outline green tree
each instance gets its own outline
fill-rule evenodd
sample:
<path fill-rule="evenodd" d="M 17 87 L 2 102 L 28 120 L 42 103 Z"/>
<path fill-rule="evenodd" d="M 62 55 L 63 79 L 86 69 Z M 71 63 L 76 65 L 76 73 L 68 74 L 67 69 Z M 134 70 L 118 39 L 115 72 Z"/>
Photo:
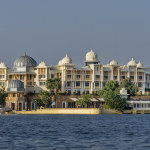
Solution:
<path fill-rule="evenodd" d="M 35 103 L 36 109 L 38 106 L 38 108 L 43 105 L 43 103 L 41 99 L 39 98 L 34 98 L 33 101 Z"/>
<path fill-rule="evenodd" d="M 79 105 L 82 107 L 83 107 L 83 105 L 87 104 L 89 102 L 89 98 L 92 97 L 88 94 L 84 94 L 80 96 L 82 97 L 76 101 L 76 106 Z"/>
<path fill-rule="evenodd" d="M 46 87 L 49 91 L 50 89 L 50 93 L 51 95 L 51 90 L 54 89 L 54 80 L 52 79 L 48 79 L 46 82 Z"/>
<path fill-rule="evenodd" d="M 80 100 L 79 98 L 76 102 L 76 106 L 78 106 L 78 105 L 82 107 L 84 107 L 82 106 L 86 103 L 85 102 L 82 98 Z"/>
<path fill-rule="evenodd" d="M 130 78 L 127 78 L 123 80 L 119 87 L 119 91 L 120 90 L 123 88 L 125 88 L 127 90 L 127 94 L 130 94 L 130 96 L 134 96 L 136 92 L 137 93 L 139 90 L 138 86 L 133 83 L 132 83 Z"/>
<path fill-rule="evenodd" d="M 5 98 L 8 97 L 8 93 L 5 92 L 5 87 L 2 86 L 2 88 L 0 88 L 0 105 L 4 105 L 3 106 L 5 105 Z"/>
<path fill-rule="evenodd" d="M 51 99 L 51 96 L 49 92 L 47 91 L 43 91 L 38 94 L 41 96 L 42 103 L 45 105 L 45 109 L 47 105 L 50 101 Z"/>
<path fill-rule="evenodd" d="M 54 89 L 56 89 L 55 98 L 55 104 L 56 104 L 57 92 L 58 89 L 61 89 L 61 79 L 59 78 L 55 78 L 54 81 Z M 56 107 L 56 105 L 54 106 Z"/>
<path fill-rule="evenodd" d="M 119 89 L 119 85 L 118 81 L 113 81 L 111 80 L 106 82 L 106 86 L 102 88 L 103 89 L 99 91 L 98 94 L 99 95 L 103 97 L 105 101 L 105 105 L 106 104 L 110 106 L 110 108 L 115 109 L 121 112 L 124 112 L 126 101 L 126 99 L 121 98 L 121 96 L 119 92 L 121 92 L 117 89 Z"/>

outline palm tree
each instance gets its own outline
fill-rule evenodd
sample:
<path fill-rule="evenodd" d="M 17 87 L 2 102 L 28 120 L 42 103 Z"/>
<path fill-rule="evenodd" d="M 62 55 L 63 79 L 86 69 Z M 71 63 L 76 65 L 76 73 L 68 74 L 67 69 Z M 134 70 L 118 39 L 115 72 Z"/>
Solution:
<path fill-rule="evenodd" d="M 54 89 L 56 89 L 55 98 L 55 106 L 56 108 L 56 103 L 57 91 L 59 89 L 61 89 L 61 79 L 59 78 L 55 78 L 54 81 Z"/>
<path fill-rule="evenodd" d="M 46 82 L 46 88 L 50 90 L 50 94 L 51 94 L 51 90 L 54 89 L 54 80 L 52 79 L 48 79 Z"/>

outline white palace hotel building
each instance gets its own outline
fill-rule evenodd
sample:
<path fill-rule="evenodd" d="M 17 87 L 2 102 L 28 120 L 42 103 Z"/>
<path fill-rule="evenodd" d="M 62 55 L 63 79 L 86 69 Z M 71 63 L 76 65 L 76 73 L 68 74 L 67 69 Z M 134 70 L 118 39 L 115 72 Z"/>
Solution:
<path fill-rule="evenodd" d="M 92 93 L 92 91 L 97 91 L 103 87 L 104 87 L 106 82 L 110 80 L 117 80 L 121 84 L 122 80 L 128 77 L 130 78 L 132 82 L 136 84 L 139 88 L 141 93 L 145 95 L 145 88 L 150 88 L 150 68 L 145 67 L 139 62 L 137 63 L 133 58 L 129 61 L 127 65 L 122 66 L 113 59 L 109 64 L 105 65 L 101 64 L 98 59 L 98 55 L 92 50 L 86 54 L 85 66 L 81 68 L 77 68 L 70 57 L 67 55 L 61 60 L 60 60 L 56 66 L 48 66 L 44 61 L 39 64 L 31 57 L 26 55 L 26 53 L 22 56 L 15 60 L 13 68 L 8 68 L 4 62 L 0 62 L 0 86 L 4 86 L 7 91 L 13 90 L 19 87 L 19 85 L 13 84 L 14 82 L 10 83 L 11 81 L 16 79 L 19 80 L 19 84 L 22 82 L 24 86 L 25 93 L 31 92 L 36 93 L 46 90 L 46 80 L 52 78 L 61 78 L 62 85 L 60 93 L 66 91 L 71 94 L 75 92 L 81 93 L 81 95 L 84 90 L 88 93 Z"/>

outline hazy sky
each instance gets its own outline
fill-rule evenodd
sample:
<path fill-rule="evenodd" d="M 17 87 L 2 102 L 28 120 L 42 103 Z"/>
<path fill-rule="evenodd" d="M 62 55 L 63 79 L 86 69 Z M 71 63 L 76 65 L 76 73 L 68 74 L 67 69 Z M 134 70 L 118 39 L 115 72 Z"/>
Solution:
<path fill-rule="evenodd" d="M 72 58 L 73 62 L 79 66 L 84 66 L 85 55 L 92 49 L 98 54 L 98 57 L 102 64 L 107 64 L 114 59 L 120 64 L 125 65 L 130 61 L 132 57 L 138 61 L 140 60 L 145 66 L 150 66 L 150 0 L 78 0 L 0 0 L 0 62 L 5 62 L 8 67 L 12 67 L 15 60 L 25 52 L 39 63 L 44 60 L 49 65 L 57 65 L 59 60 L 61 60 L 67 54 Z"/>

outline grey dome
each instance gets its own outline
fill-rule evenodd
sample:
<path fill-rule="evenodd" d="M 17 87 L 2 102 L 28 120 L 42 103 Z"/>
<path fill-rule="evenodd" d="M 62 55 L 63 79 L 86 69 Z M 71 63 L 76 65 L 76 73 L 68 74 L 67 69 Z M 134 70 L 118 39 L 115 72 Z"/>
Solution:
<path fill-rule="evenodd" d="M 14 67 L 36 67 L 37 66 L 37 62 L 32 58 L 31 57 L 26 55 L 26 53 L 24 53 L 24 55 L 15 60 L 14 65 Z"/>
<path fill-rule="evenodd" d="M 20 89 L 24 89 L 24 85 L 22 81 L 15 79 L 16 80 L 12 80 L 9 84 L 8 87 L 9 89 L 14 88 Z"/>

